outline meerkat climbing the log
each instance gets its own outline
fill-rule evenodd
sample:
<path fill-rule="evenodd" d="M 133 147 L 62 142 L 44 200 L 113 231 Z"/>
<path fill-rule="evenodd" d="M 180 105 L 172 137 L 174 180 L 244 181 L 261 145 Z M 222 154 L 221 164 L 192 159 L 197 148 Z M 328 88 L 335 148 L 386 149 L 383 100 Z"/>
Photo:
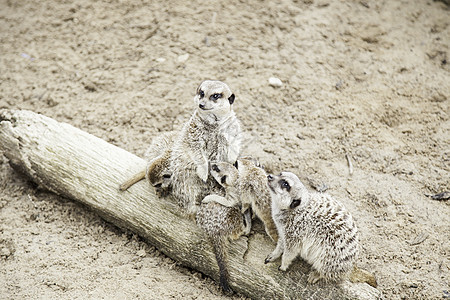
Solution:
<path fill-rule="evenodd" d="M 222 289 L 225 293 L 231 293 L 232 291 L 229 285 L 229 277 L 227 265 L 227 241 L 229 237 L 233 240 L 237 239 L 242 235 L 246 235 L 250 232 L 251 224 L 251 213 L 249 209 L 242 213 L 240 208 L 236 206 L 230 207 L 219 204 L 228 201 L 235 202 L 237 197 L 235 185 L 238 186 L 238 175 L 237 171 L 228 173 L 217 179 L 217 174 L 214 170 L 218 166 L 212 165 L 211 173 L 216 180 L 225 188 L 225 197 L 219 196 L 214 194 L 206 196 L 199 208 L 196 215 L 196 222 L 207 234 L 213 246 L 214 251 L 219 268 L 219 272 L 220 278 L 219 282 Z"/>
<path fill-rule="evenodd" d="M 249 209 L 242 215 L 241 210 L 236 207 L 227 207 L 220 204 L 219 203 L 223 197 L 216 195 L 209 195 L 204 198 L 210 198 L 214 200 L 207 203 L 202 203 L 199 208 L 196 214 L 196 221 L 198 226 L 206 232 L 213 247 L 217 263 L 219 267 L 219 282 L 220 286 L 225 293 L 231 293 L 232 290 L 229 284 L 229 275 L 227 265 L 227 256 L 228 252 L 227 247 L 227 243 L 228 239 L 234 240 L 238 239 L 241 235 L 245 235 L 250 232 L 251 222 L 251 213 Z M 227 180 L 231 184 L 233 180 L 230 176 Z M 229 196 L 227 190 L 227 194 L 225 197 Z"/>
<path fill-rule="evenodd" d="M 213 198 L 205 198 L 202 202 L 216 201 L 223 205 L 230 207 L 237 206 L 242 207 L 242 212 L 247 211 L 251 207 L 260 220 L 264 223 L 266 232 L 271 239 L 276 243 L 278 239 L 278 233 L 274 222 L 272 218 L 271 201 L 271 196 L 269 188 L 267 184 L 267 175 L 263 168 L 256 166 L 252 159 L 239 159 L 234 165 L 226 162 L 213 163 L 211 172 L 212 176 L 224 187 L 227 192 L 227 196 L 215 199 Z"/>
<path fill-rule="evenodd" d="M 274 251 L 266 258 L 265 263 L 271 262 L 278 258 L 282 255 L 280 270 L 285 272 L 293 260 L 299 255 L 312 265 L 313 270 L 308 277 L 308 282 L 314 284 L 320 280 L 329 281 L 336 281 L 344 278 L 351 272 L 359 250 L 358 231 L 351 215 L 340 203 L 327 194 L 317 193 L 310 193 L 295 174 L 288 172 L 282 172 L 279 176 L 269 175 L 268 182 L 272 195 L 272 215 L 279 233 L 278 243 Z"/>

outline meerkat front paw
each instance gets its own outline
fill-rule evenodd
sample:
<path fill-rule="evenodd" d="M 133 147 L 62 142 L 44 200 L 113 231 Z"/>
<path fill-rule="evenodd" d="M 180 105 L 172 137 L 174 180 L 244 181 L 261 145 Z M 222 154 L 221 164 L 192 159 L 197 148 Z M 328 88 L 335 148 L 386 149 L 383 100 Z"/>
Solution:
<path fill-rule="evenodd" d="M 226 207 L 230 207 L 230 208 L 235 206 L 235 203 L 232 201 L 224 197 L 216 195 L 207 195 L 202 201 L 203 204 L 206 204 L 211 202 L 215 202 L 221 205 Z"/>
<path fill-rule="evenodd" d="M 281 264 L 278 268 L 279 271 L 286 272 L 287 268 L 288 267 L 286 267 L 282 265 Z"/>
<path fill-rule="evenodd" d="M 251 210 L 250 208 L 246 210 L 243 215 L 244 230 L 243 234 L 246 235 L 250 234 L 251 228 Z"/>
<path fill-rule="evenodd" d="M 273 252 L 267 256 L 264 263 L 266 264 L 272 262 L 280 257 L 280 255 L 276 254 L 278 253 Z"/>
<path fill-rule="evenodd" d="M 317 283 L 321 286 L 325 283 L 322 276 L 317 271 L 313 270 L 309 273 L 307 281 L 309 283 L 307 284 L 313 285 Z"/>
<path fill-rule="evenodd" d="M 209 169 L 208 164 L 200 164 L 202 165 L 197 165 L 196 173 L 204 183 L 206 183 L 208 178 L 209 173 Z"/>
<path fill-rule="evenodd" d="M 206 204 L 211 202 L 215 202 L 216 199 L 214 197 L 210 197 L 213 195 L 209 195 L 205 197 L 202 201 L 203 204 Z"/>
<path fill-rule="evenodd" d="M 273 261 L 277 259 L 283 254 L 284 250 L 284 245 L 282 240 L 279 240 L 276 247 L 271 254 L 269 254 L 265 260 L 265 264 L 266 264 Z"/>

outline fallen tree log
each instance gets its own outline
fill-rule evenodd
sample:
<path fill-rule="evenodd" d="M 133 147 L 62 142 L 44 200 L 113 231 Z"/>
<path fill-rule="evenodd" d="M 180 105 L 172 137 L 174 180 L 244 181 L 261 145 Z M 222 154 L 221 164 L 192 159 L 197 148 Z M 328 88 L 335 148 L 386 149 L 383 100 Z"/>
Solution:
<path fill-rule="evenodd" d="M 202 230 L 191 220 L 183 215 L 176 204 L 168 198 L 159 199 L 150 185 L 143 181 L 121 193 L 118 188 L 119 184 L 144 167 L 144 160 L 122 149 L 72 126 L 29 111 L 0 110 L 0 150 L 9 160 L 11 165 L 29 176 L 34 182 L 47 189 L 62 196 L 78 201 L 90 207 L 106 220 L 120 227 L 134 231 L 165 254 L 185 266 L 192 268 L 218 280 L 218 268 L 211 246 Z M 348 282 L 337 285 L 331 284 L 324 287 L 306 285 L 306 280 L 309 269 L 307 264 L 298 259 L 285 274 L 277 269 L 280 262 L 264 265 L 264 259 L 273 249 L 275 245 L 262 233 L 256 233 L 231 243 L 228 260 L 231 287 L 237 292 L 255 299 L 374 299 L 380 298 L 380 292 L 364 283 L 353 284 Z"/>

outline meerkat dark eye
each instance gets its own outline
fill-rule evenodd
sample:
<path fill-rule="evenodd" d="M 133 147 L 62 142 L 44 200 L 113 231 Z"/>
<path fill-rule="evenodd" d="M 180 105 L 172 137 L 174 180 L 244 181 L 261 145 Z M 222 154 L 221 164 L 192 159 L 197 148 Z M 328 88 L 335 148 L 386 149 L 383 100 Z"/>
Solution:
<path fill-rule="evenodd" d="M 289 183 L 285 180 L 281 180 L 280 183 L 281 188 L 285 189 L 289 192 L 291 187 L 290 187 Z"/>
<path fill-rule="evenodd" d="M 301 204 L 301 199 L 295 199 L 291 202 L 290 207 L 292 209 L 293 209 Z"/>
<path fill-rule="evenodd" d="M 199 92 L 200 99 L 202 99 L 203 98 L 205 94 L 204 93 L 201 89 Z"/>
<path fill-rule="evenodd" d="M 238 168 L 238 162 L 237 160 L 234 164 L 234 166 L 237 170 Z"/>
<path fill-rule="evenodd" d="M 212 94 L 210 97 L 210 100 L 216 101 L 223 96 L 221 95 L 223 94 L 218 93 L 214 93 L 216 94 Z"/>
<path fill-rule="evenodd" d="M 223 184 L 225 184 L 227 176 L 225 174 L 223 177 L 222 175 L 221 182 Z"/>

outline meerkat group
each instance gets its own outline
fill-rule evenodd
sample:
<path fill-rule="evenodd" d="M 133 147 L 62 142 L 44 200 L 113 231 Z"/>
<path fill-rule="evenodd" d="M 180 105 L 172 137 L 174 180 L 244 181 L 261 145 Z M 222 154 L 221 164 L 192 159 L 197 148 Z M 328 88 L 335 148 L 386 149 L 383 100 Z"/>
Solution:
<path fill-rule="evenodd" d="M 251 210 L 264 223 L 267 235 L 277 244 L 274 251 L 267 256 L 265 263 L 269 263 L 281 257 L 280 271 L 286 271 L 296 257 L 300 256 L 313 267 L 307 282 L 311 284 L 321 281 L 338 281 L 346 278 L 351 271 L 359 251 L 358 230 L 350 213 L 336 200 L 327 194 L 308 192 L 297 176 L 289 172 L 282 172 L 279 176 L 269 175 L 250 159 L 240 158 L 241 138 L 241 130 L 239 122 L 232 108 L 235 98 L 229 87 L 224 82 L 206 80 L 200 84 L 194 97 L 195 111 L 179 132 L 168 132 L 154 139 L 146 153 L 147 167 L 133 176 L 119 187 L 122 192 L 145 177 L 161 196 L 172 195 L 180 207 L 190 216 L 194 216 L 199 227 L 205 231 L 212 245 L 219 268 L 221 288 L 228 293 L 232 291 L 229 284 L 229 276 L 226 261 L 227 251 L 226 247 L 228 239 L 236 239 L 251 232 Z"/>

